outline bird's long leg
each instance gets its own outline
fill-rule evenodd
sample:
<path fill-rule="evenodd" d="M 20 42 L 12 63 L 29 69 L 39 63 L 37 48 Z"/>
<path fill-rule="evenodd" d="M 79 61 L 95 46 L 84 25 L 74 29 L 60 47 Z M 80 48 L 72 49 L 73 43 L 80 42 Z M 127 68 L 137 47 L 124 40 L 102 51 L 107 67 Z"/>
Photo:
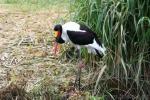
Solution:
<path fill-rule="evenodd" d="M 81 47 L 80 46 L 76 46 L 77 50 L 77 52 L 78 62 L 82 60 L 81 57 Z"/>
<path fill-rule="evenodd" d="M 78 69 L 76 73 L 75 86 L 76 87 L 80 90 L 81 88 L 81 68 L 78 67 Z"/>
<path fill-rule="evenodd" d="M 77 49 L 77 53 L 78 61 L 81 61 L 81 50 L 79 49 Z"/>
<path fill-rule="evenodd" d="M 81 86 L 81 60 L 82 62 L 81 56 L 81 52 L 80 48 L 76 49 L 79 50 L 77 52 L 78 58 L 79 56 L 78 61 L 78 69 L 76 74 L 75 85 L 77 85 L 79 90 L 80 90 Z"/>

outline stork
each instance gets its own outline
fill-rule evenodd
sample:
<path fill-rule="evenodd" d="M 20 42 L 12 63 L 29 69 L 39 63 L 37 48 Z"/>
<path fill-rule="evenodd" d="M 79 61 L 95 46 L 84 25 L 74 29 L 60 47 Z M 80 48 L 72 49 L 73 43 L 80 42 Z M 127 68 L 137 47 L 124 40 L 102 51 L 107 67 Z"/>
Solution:
<path fill-rule="evenodd" d="M 84 25 L 76 23 L 77 22 L 68 22 L 62 25 L 60 24 L 55 25 L 54 28 L 55 44 L 54 49 L 55 55 L 58 47 L 58 44 L 68 43 L 68 42 L 74 45 L 78 50 L 80 61 L 81 59 L 81 48 L 83 47 L 87 48 L 88 52 L 88 53 L 92 53 L 99 56 L 101 58 L 106 55 L 105 53 L 106 49 L 104 45 L 98 38 L 95 32 L 94 33 L 91 29 Z M 83 67 L 83 64 L 81 63 L 80 62 L 79 67 L 80 67 L 78 72 L 79 76 L 78 75 L 79 81 L 79 90 L 80 88 L 80 81 L 81 67 Z"/>
<path fill-rule="evenodd" d="M 81 55 L 81 48 L 83 47 L 87 48 L 88 52 L 88 53 L 92 53 L 99 56 L 101 59 L 105 54 L 106 49 L 102 43 L 98 38 L 95 32 L 94 32 L 86 26 L 84 25 L 83 25 L 73 22 L 68 22 L 63 25 L 61 25 L 59 24 L 55 25 L 54 29 L 55 37 L 56 41 L 55 39 L 55 48 L 54 46 L 55 53 L 56 53 L 58 45 L 59 44 L 61 44 L 69 42 L 73 44 L 78 50 L 79 52 L 80 57 Z"/>

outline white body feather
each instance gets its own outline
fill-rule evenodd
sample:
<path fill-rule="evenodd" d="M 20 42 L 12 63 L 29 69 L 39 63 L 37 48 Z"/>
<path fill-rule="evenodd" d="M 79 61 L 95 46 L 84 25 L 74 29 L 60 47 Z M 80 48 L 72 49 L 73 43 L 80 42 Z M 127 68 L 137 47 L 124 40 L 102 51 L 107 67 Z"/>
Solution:
<path fill-rule="evenodd" d="M 69 38 L 67 34 L 67 30 L 73 31 L 77 31 L 86 32 L 85 30 L 80 30 L 80 25 L 74 22 L 69 22 L 63 25 L 62 26 L 63 31 L 62 32 L 62 36 L 61 34 L 62 39 L 66 42 L 69 42 L 73 44 L 70 39 Z M 74 44 L 75 45 L 77 49 L 81 49 L 81 47 L 86 47 L 88 49 L 88 53 L 91 53 L 96 54 L 95 48 L 96 49 L 101 53 L 105 55 L 106 48 L 105 48 L 103 44 L 102 43 L 102 47 L 97 43 L 95 39 L 94 39 L 92 44 L 84 45 L 78 45 Z"/>

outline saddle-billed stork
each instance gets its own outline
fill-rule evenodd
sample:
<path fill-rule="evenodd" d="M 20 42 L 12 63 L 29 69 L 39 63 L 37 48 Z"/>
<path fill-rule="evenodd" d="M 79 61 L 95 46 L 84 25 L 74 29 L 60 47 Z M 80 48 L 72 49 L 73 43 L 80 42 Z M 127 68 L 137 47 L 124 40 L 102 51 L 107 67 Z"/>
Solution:
<path fill-rule="evenodd" d="M 55 46 L 54 49 L 55 53 L 56 53 L 58 45 L 59 44 L 61 44 L 69 42 L 73 44 L 78 50 L 79 52 L 80 57 L 81 55 L 81 51 L 79 50 L 83 47 L 87 48 L 88 49 L 88 53 L 90 53 L 97 54 L 101 59 L 105 54 L 106 48 L 104 46 L 98 38 L 95 32 L 94 32 L 86 26 L 84 25 L 83 25 L 73 22 L 68 22 L 63 25 L 58 24 L 54 26 L 55 40 L 56 38 L 55 42 Z"/>
<path fill-rule="evenodd" d="M 104 46 L 98 38 L 95 32 L 94 32 L 86 26 L 84 25 L 83 25 L 73 22 L 68 22 L 63 25 L 58 24 L 54 26 L 55 40 L 55 44 L 54 49 L 55 55 L 56 53 L 58 44 L 61 44 L 69 42 L 73 44 L 78 50 L 79 56 L 81 61 L 81 53 L 80 49 L 83 47 L 86 47 L 88 49 L 88 53 L 90 53 L 97 54 L 101 59 L 105 54 L 106 48 Z M 79 82 L 78 84 L 79 88 L 80 91 L 80 83 L 81 68 L 85 66 L 84 65 L 80 60 L 79 67 L 77 75 L 75 82 L 75 86 L 77 81 Z"/>

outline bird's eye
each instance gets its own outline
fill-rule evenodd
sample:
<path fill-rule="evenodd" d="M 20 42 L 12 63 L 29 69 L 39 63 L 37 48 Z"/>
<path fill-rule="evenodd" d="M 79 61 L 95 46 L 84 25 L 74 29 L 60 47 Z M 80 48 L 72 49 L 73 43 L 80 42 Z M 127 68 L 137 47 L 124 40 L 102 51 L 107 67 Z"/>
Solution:
<path fill-rule="evenodd" d="M 54 37 L 57 37 L 58 35 L 58 31 L 54 31 Z"/>

